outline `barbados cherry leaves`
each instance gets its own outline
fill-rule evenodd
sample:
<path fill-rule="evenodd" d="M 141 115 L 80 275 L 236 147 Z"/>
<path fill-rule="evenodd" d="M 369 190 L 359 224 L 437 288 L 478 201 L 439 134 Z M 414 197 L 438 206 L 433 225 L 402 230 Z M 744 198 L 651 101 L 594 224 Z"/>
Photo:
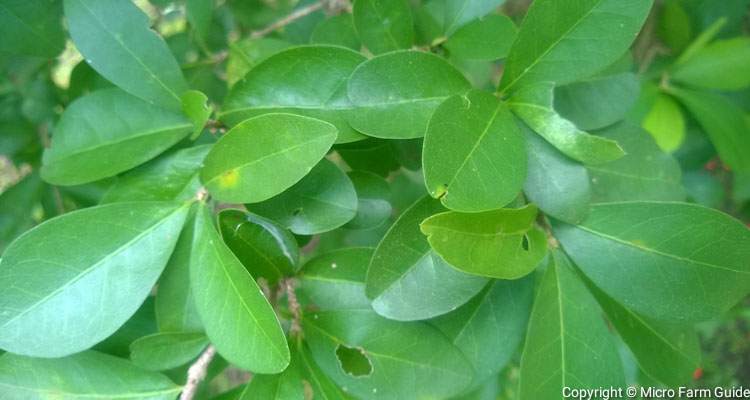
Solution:
<path fill-rule="evenodd" d="M 504 0 L 355 0 L 350 3 L 295 2 L 74 0 L 28 4 L 14 0 L 0 3 L 0 71 L 0 153 L 12 166 L 9 184 L 3 167 L 0 186 L 0 351 L 0 392 L 15 397 L 171 399 L 181 391 L 187 399 L 465 399 L 509 397 L 524 400 L 557 400 L 565 386 L 686 385 L 702 362 L 695 323 L 718 317 L 750 292 L 750 231 L 733 217 L 746 217 L 750 198 L 746 136 L 748 41 L 737 23 L 710 20 L 693 8 L 689 17 L 712 25 L 707 30 L 671 21 L 688 2 L 659 2 L 651 26 L 628 53 L 652 7 L 652 0 L 534 0 L 528 8 Z M 227 393 L 216 392 L 225 380 L 239 385 Z M 237 369 L 253 373 L 252 381 L 237 380 Z"/>

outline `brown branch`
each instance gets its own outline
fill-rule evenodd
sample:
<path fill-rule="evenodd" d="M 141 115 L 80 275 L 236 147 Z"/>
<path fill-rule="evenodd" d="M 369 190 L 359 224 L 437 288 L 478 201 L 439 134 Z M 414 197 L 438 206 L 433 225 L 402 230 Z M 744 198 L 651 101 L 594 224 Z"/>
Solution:
<path fill-rule="evenodd" d="M 324 1 L 319 1 L 308 6 L 296 10 L 290 14 L 264 28 L 251 33 L 251 38 L 259 38 L 288 25 L 297 20 L 322 9 L 324 5 Z"/>
<path fill-rule="evenodd" d="M 213 345 L 209 345 L 192 365 L 189 367 L 187 375 L 187 381 L 180 396 L 179 400 L 192 400 L 194 397 L 201 382 L 205 379 L 208 368 L 216 353 L 216 349 Z"/>
<path fill-rule="evenodd" d="M 287 295 L 287 300 L 289 309 L 292 315 L 292 319 L 290 329 L 290 336 L 293 336 L 301 332 L 301 327 L 300 323 L 301 319 L 301 307 L 295 292 L 295 282 L 293 278 L 281 280 L 280 285 Z"/>

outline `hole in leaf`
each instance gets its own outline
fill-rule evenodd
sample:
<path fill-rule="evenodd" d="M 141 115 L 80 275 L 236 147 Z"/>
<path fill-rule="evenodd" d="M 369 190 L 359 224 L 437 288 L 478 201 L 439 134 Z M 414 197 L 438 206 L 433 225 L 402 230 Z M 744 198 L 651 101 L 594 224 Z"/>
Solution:
<path fill-rule="evenodd" d="M 336 355 L 342 370 L 352 376 L 359 377 L 371 375 L 373 367 L 363 348 L 349 347 L 342 344 L 339 344 L 336 349 Z"/>
<path fill-rule="evenodd" d="M 522 248 L 526 251 L 530 250 L 529 249 L 529 242 L 528 235 L 524 234 L 522 238 L 522 244 L 521 242 Z"/>

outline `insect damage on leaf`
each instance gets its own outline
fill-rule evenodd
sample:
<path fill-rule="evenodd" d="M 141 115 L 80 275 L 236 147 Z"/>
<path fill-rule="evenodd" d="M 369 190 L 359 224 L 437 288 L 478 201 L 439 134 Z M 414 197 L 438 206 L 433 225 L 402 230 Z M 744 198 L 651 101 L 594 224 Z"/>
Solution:
<path fill-rule="evenodd" d="M 228 188 L 235 187 L 238 182 L 240 174 L 237 169 L 233 169 L 225 172 L 218 178 L 219 185 L 223 188 Z"/>
<path fill-rule="evenodd" d="M 337 359 L 340 367 L 344 372 L 354 377 L 363 377 L 371 375 L 373 371 L 373 366 L 365 350 L 360 347 L 349 347 L 340 343 L 335 350 Z"/>

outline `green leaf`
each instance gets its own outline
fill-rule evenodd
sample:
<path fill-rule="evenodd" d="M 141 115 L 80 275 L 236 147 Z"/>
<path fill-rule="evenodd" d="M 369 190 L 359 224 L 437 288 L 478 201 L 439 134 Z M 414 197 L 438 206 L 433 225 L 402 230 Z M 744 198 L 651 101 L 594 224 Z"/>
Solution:
<path fill-rule="evenodd" d="M 719 154 L 723 162 L 733 169 L 741 172 L 750 171 L 750 157 L 746 157 L 750 152 L 750 136 L 747 135 L 748 123 L 741 109 L 733 102 L 719 94 L 694 91 L 686 89 L 671 88 L 670 93 L 676 96 L 679 101 L 689 110 L 708 135 Z"/>
<path fill-rule="evenodd" d="M 739 90 L 750 86 L 750 75 L 746 72 L 750 70 L 750 38 L 744 37 L 737 37 L 731 39 L 715 41 L 698 51 L 688 60 L 681 64 L 676 65 L 670 76 L 674 81 L 697 87 L 722 90 Z"/>
<path fill-rule="evenodd" d="M 554 99 L 554 107 L 562 117 L 569 120 L 582 130 L 588 130 L 599 129 L 613 124 L 624 119 L 627 113 L 635 104 L 640 92 L 640 83 L 635 74 L 628 72 L 611 75 L 599 76 L 555 88 Z"/>
<path fill-rule="evenodd" d="M 476 372 L 473 386 L 485 381 L 499 372 L 511 360 L 524 337 L 533 298 L 534 280 L 532 276 L 516 281 L 494 280 L 478 295 L 465 305 L 430 322 L 440 330 L 460 349 L 470 362 Z"/>
<path fill-rule="evenodd" d="M 292 234 L 272 221 L 254 214 L 232 209 L 228 209 L 219 212 L 219 227 L 223 240 L 242 263 L 256 279 L 260 277 L 266 278 L 270 284 L 275 284 L 278 280 L 295 272 L 299 262 L 299 251 L 297 243 Z"/>
<path fill-rule="evenodd" d="M 445 210 L 438 201 L 425 196 L 407 209 L 391 227 L 378 245 L 369 265 L 366 282 L 366 295 L 373 300 L 372 306 L 377 313 L 391 319 L 402 320 L 416 320 L 429 318 L 446 313 L 465 303 L 485 286 L 487 279 L 466 274 L 456 270 L 431 250 L 427 239 L 420 231 L 419 224 L 426 218 L 434 214 Z"/>
<path fill-rule="evenodd" d="M 717 18 L 696 37 L 675 61 L 673 65 L 678 66 L 685 63 L 691 59 L 708 45 L 724 28 L 727 22 L 727 16 L 723 16 L 718 18 Z"/>
<path fill-rule="evenodd" d="M 176 368 L 189 362 L 198 356 L 208 344 L 208 340 L 203 333 L 181 332 L 161 332 L 139 338 L 130 345 L 130 357 L 134 364 L 148 370 L 158 371 Z"/>
<path fill-rule="evenodd" d="M 546 81 L 552 81 L 560 85 L 592 75 L 615 61 L 624 53 L 634 40 L 650 11 L 653 0 L 584 0 L 573 3 L 561 2 L 557 0 L 536 0 L 531 6 L 521 25 L 518 37 L 510 52 L 499 88 L 506 93 L 520 88 L 526 85 Z"/>
<path fill-rule="evenodd" d="M 230 88 L 239 81 L 254 67 L 269 57 L 291 46 L 291 44 L 282 40 L 271 38 L 260 38 L 258 39 L 245 39 L 230 44 L 226 71 L 228 84 Z"/>
<path fill-rule="evenodd" d="M 62 8 L 59 2 L 54 0 L 25 1 L 21 0 L 5 0 L 0 3 L 0 35 L 3 39 L 0 43 L 0 54 L 5 53 L 13 55 L 20 55 L 36 57 L 52 58 L 58 55 L 65 48 L 65 35 L 62 24 Z"/>
<path fill-rule="evenodd" d="M 545 400 L 560 399 L 564 387 L 587 389 L 594 388 L 625 387 L 625 381 L 621 362 L 613 338 L 600 314 L 596 301 L 578 277 L 564 254 L 554 251 L 554 261 L 549 265 L 538 290 L 531 315 L 525 344 L 521 360 L 520 379 L 520 400 Z"/>
<path fill-rule="evenodd" d="M 60 357 L 87 349 L 110 335 L 132 316 L 149 293 L 168 260 L 188 211 L 187 205 L 175 203 L 145 202 L 141 203 L 119 203 L 80 210 L 48 220 L 22 235 L 7 248 L 0 263 L 0 287 L 5 288 L 0 294 L 0 348 L 18 354 L 42 357 Z"/>
<path fill-rule="evenodd" d="M 555 236 L 559 239 L 566 251 L 593 283 L 618 302 L 640 314 L 667 321 L 695 321 L 711 318 L 728 309 L 750 292 L 750 265 L 746 262 L 750 257 L 750 231 L 741 223 L 718 211 L 691 204 L 663 202 L 623 202 L 593 205 L 587 219 L 578 226 L 559 224 L 555 226 Z"/>
<path fill-rule="evenodd" d="M 397 170 L 400 166 L 394 143 L 394 141 L 371 138 L 362 141 L 335 146 L 336 151 L 352 170 L 360 170 L 373 172 L 383 177 L 388 177 L 391 172 Z"/>
<path fill-rule="evenodd" d="M 238 400 L 305 400 L 305 386 L 295 358 L 293 357 L 292 362 L 284 371 L 279 374 L 273 375 L 266 375 L 258 374 L 254 375 L 251 381 L 245 388 Z"/>
<path fill-rule="evenodd" d="M 70 34 L 76 47 L 94 69 L 107 79 L 128 92 L 150 103 L 178 111 L 182 108 L 180 97 L 188 88 L 179 66 L 163 39 L 150 29 L 148 17 L 131 1 L 107 0 L 64 0 L 64 9 Z"/>
<path fill-rule="evenodd" d="M 613 126 L 601 132 L 601 136 L 618 142 L 627 154 L 618 160 L 595 166 L 587 166 L 591 180 L 591 187 L 593 191 L 592 203 L 637 200 L 672 201 L 685 201 L 685 191 L 681 184 L 682 173 L 679 165 L 673 157 L 661 151 L 650 136 L 640 128 L 624 123 Z"/>
<path fill-rule="evenodd" d="M 191 289 L 208 338 L 222 356 L 228 361 L 244 369 L 257 373 L 279 373 L 287 367 L 290 358 L 289 351 L 281 326 L 271 306 L 250 274 L 224 243 L 213 225 L 208 208 L 204 206 L 198 212 L 196 218 L 195 233 L 190 264 L 190 275 Z"/>
<path fill-rule="evenodd" d="M 528 160 L 527 177 L 523 188 L 525 196 L 547 214 L 561 220 L 572 223 L 578 222 L 584 218 L 588 212 L 589 204 L 592 194 L 592 190 L 588 171 L 585 167 L 562 154 L 558 150 L 525 126 L 521 126 L 526 136 Z"/>
<path fill-rule="evenodd" d="M 96 398 L 126 398 L 130 400 L 173 400 L 183 389 L 171 382 L 166 376 L 139 368 L 125 360 L 92 351 L 88 351 L 64 358 L 48 359 L 32 358 L 11 354 L 5 354 L 0 357 L 0 389 L 6 397 L 20 399 L 43 399 L 54 398 L 74 400 L 80 400 Z"/>
<path fill-rule="evenodd" d="M 212 14 L 214 6 L 214 0 L 186 0 L 185 5 L 185 11 L 188 22 L 191 24 L 193 31 L 199 43 L 204 46 L 209 36 L 212 18 Z"/>
<path fill-rule="evenodd" d="M 671 387 L 683 386 L 689 383 L 695 370 L 700 366 L 701 352 L 699 339 L 694 330 L 688 326 L 671 324 L 641 316 L 626 308 L 609 297 L 591 284 L 590 289 L 607 315 L 608 319 L 636 357 L 641 370 L 654 379 Z"/>
<path fill-rule="evenodd" d="M 224 202 L 233 203 L 253 203 L 263 201 L 279 194 L 299 181 L 325 156 L 336 138 L 336 128 L 327 122 L 307 117 L 288 114 L 266 114 L 243 121 L 228 132 L 215 144 L 205 159 L 201 175 L 201 180 L 214 197 Z"/>
<path fill-rule="evenodd" d="M 657 96 L 650 110 L 643 120 L 642 125 L 654 138 L 658 146 L 665 152 L 673 152 L 680 148 L 685 138 L 686 132 L 685 123 L 685 119 L 679 105 L 669 96 L 660 93 Z"/>
<path fill-rule="evenodd" d="M 143 200 L 188 200 L 194 198 L 201 186 L 198 175 L 204 159 L 211 148 L 211 145 L 201 145 L 171 152 L 152 161 L 119 177 L 105 194 L 101 201 L 103 203 Z"/>
<path fill-rule="evenodd" d="M 157 333 L 158 329 L 156 319 L 154 298 L 149 295 L 134 314 L 120 327 L 111 335 L 91 348 L 93 350 L 118 357 L 127 359 L 130 355 L 130 344 L 141 337 Z"/>
<path fill-rule="evenodd" d="M 298 295 L 302 304 L 316 310 L 371 309 L 369 300 L 365 295 L 364 291 L 367 268 L 373 253 L 374 249 L 370 248 L 359 247 L 357 248 L 342 248 L 316 256 L 307 262 L 301 270 L 300 284 Z"/>
<path fill-rule="evenodd" d="M 173 253 L 159 281 L 154 307 L 159 332 L 203 332 L 203 324 L 197 310 L 190 287 L 190 266 L 195 227 L 194 216 L 197 207 L 192 206 L 190 216 L 181 232 Z"/>
<path fill-rule="evenodd" d="M 407 0 L 355 0 L 353 7 L 353 21 L 357 33 L 364 46 L 374 54 L 379 54 L 401 49 L 407 49 L 411 47 L 414 39 L 414 29 L 411 9 Z"/>
<path fill-rule="evenodd" d="M 324 44 L 341 46 L 349 48 L 355 51 L 359 51 L 362 45 L 355 29 L 352 15 L 345 12 L 344 14 L 336 15 L 322 21 L 318 24 L 312 33 L 311 38 L 311 43 L 318 44 Z"/>
<path fill-rule="evenodd" d="M 351 112 L 353 107 L 346 94 L 346 81 L 358 65 L 365 60 L 364 56 L 354 51 L 341 47 L 316 45 L 297 47 L 274 54 L 252 68 L 243 80 L 233 87 L 227 98 L 219 116 L 221 120 L 230 125 L 235 125 L 253 116 L 269 113 L 291 113 L 324 120 L 334 125 L 338 130 L 338 143 L 360 140 L 364 137 L 350 127 L 345 118 Z"/>
<path fill-rule="evenodd" d="M 213 112 L 212 108 L 208 105 L 208 97 L 203 93 L 196 90 L 189 90 L 182 94 L 181 98 L 182 110 L 183 112 L 193 123 L 194 128 L 191 136 L 191 140 L 195 140 L 201 134 L 206 123 Z"/>
<path fill-rule="evenodd" d="M 352 220 L 355 216 L 357 211 L 357 196 L 354 186 L 344 172 L 327 159 L 323 159 L 301 180 L 293 186 L 279 195 L 263 202 L 252 204 L 247 204 L 246 208 L 250 211 L 273 220 L 295 233 L 301 235 L 311 235 L 329 231 L 337 228 Z M 278 170 L 269 175 L 269 179 L 278 180 Z"/>
<path fill-rule="evenodd" d="M 445 0 L 444 13 L 444 31 L 447 36 L 453 35 L 456 30 L 476 19 L 484 16 L 490 13 L 504 3 L 504 0 Z"/>
<path fill-rule="evenodd" d="M 575 160 L 588 164 L 599 164 L 618 159 L 625 154 L 616 142 L 589 134 L 580 130 L 571 122 L 563 118 L 553 109 L 554 85 L 549 81 L 525 86 L 517 91 L 509 103 L 513 112 L 531 128 L 566 155 Z"/>
<path fill-rule="evenodd" d="M 45 151 L 41 173 L 44 180 L 57 185 L 73 185 L 91 182 L 104 178 L 110 177 L 139 165 L 155 157 L 188 135 L 192 130 L 192 124 L 182 115 L 168 110 L 156 107 L 121 90 L 114 88 L 93 92 L 74 101 L 63 114 L 54 131 L 51 147 Z"/>
<path fill-rule="evenodd" d="M 502 15 L 492 14 L 475 20 L 462 27 L 449 37 L 444 46 L 453 57 L 469 60 L 496 60 L 506 57 L 516 37 L 518 29 L 509 17 Z"/>
<path fill-rule="evenodd" d="M 353 395 L 363 399 L 382 398 L 417 399 L 422 398 L 446 398 L 459 393 L 470 383 L 473 373 L 472 368 L 460 351 L 448 341 L 444 335 L 433 327 L 420 323 L 405 323 L 388 320 L 368 310 L 315 311 L 303 317 L 303 326 L 306 340 L 318 365 L 330 378 Z"/>
<path fill-rule="evenodd" d="M 33 226 L 35 222 L 33 217 L 34 205 L 38 203 L 43 193 L 43 184 L 37 173 L 32 173 L 27 176 L 12 186 L 6 189 L 0 193 L 0 254 L 2 254 L 6 247 L 19 235 Z"/>
<path fill-rule="evenodd" d="M 345 225 L 346 228 L 353 229 L 366 229 L 375 228 L 383 224 L 391 217 L 392 211 L 392 207 L 390 203 L 390 187 L 387 181 L 379 176 L 373 173 L 365 171 L 350 171 L 348 176 L 354 186 L 357 196 L 357 213 L 354 218 Z"/>
<path fill-rule="evenodd" d="M 426 132 L 428 121 L 439 104 L 452 95 L 464 93 L 470 89 L 469 82 L 453 67 L 440 57 L 429 53 L 406 50 L 380 55 L 366 61 L 354 70 L 348 82 L 348 95 L 355 107 L 354 111 L 347 115 L 349 122 L 353 128 L 369 136 L 391 139 L 404 139 L 422 137 Z"/>
<path fill-rule="evenodd" d="M 544 232 L 534 225 L 538 209 L 532 204 L 519 209 L 501 209 L 478 213 L 469 213 L 447 212 L 434 215 L 424 220 L 420 226 L 433 250 L 456 269 L 470 274 L 500 279 L 517 279 L 531 273 L 547 254 L 546 238 Z"/>
<path fill-rule="evenodd" d="M 306 379 L 313 391 L 313 399 L 334 400 L 348 400 L 352 398 L 347 394 L 326 375 L 315 362 L 309 349 L 303 341 L 298 341 L 292 348 L 292 361 L 299 369 L 302 376 Z"/>
<path fill-rule="evenodd" d="M 504 206 L 514 199 L 520 191 L 526 175 L 526 156 L 524 139 L 507 107 L 490 93 L 473 90 L 462 96 L 456 95 L 445 100 L 436 110 L 430 121 L 424 141 L 423 164 L 427 189 L 431 196 L 439 198 L 447 208 L 458 211 L 473 212 L 496 209 Z"/>

